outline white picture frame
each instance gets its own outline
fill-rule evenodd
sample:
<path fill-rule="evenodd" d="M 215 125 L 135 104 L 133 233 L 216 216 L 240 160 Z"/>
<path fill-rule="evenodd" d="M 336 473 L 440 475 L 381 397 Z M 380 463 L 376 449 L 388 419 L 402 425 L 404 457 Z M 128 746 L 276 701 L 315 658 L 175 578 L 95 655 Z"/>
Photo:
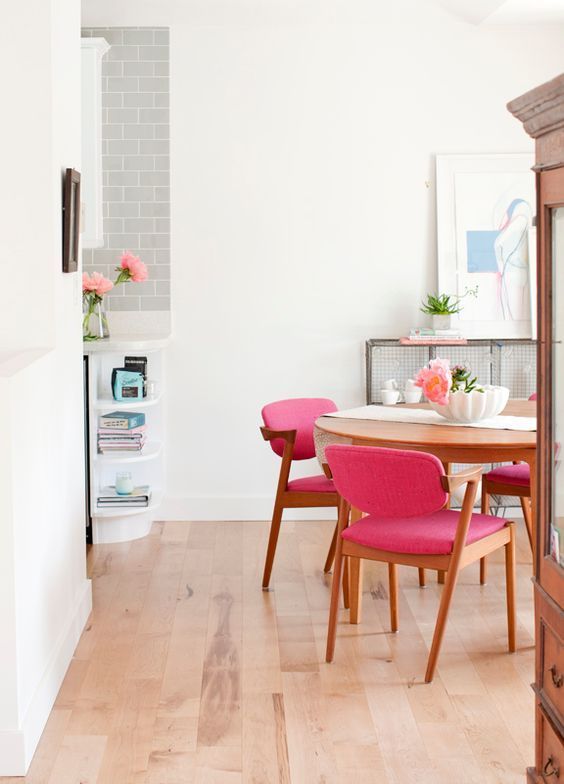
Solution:
<path fill-rule="evenodd" d="M 515 154 L 457 155 L 436 155 L 438 292 L 459 296 L 478 285 L 478 296 L 467 295 L 462 301 L 462 311 L 451 319 L 451 325 L 468 338 L 531 338 L 534 334 L 533 304 L 536 269 L 533 223 L 536 207 L 533 153 Z"/>

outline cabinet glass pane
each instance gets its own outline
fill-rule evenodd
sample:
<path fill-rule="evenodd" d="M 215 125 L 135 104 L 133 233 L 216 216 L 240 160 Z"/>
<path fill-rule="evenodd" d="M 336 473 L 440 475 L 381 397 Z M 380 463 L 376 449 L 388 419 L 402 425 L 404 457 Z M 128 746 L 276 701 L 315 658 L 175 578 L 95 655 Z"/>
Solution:
<path fill-rule="evenodd" d="M 553 322 L 554 326 L 553 361 L 553 439 L 554 449 L 553 472 L 553 505 L 551 543 L 551 551 L 553 558 L 559 562 L 561 568 L 564 568 L 564 473 L 562 466 L 564 455 L 564 260 L 564 207 L 553 210 L 552 223 L 552 232 L 553 244 L 552 248 L 553 268 Z"/>

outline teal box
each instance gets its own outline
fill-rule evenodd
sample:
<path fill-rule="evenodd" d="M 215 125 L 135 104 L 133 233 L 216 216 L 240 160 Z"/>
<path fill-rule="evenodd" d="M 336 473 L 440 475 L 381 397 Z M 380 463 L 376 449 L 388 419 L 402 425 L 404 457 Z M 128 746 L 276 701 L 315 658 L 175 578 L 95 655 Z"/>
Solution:
<path fill-rule="evenodd" d="M 143 400 L 144 383 L 143 376 L 140 372 L 117 368 L 112 371 L 112 386 L 113 396 L 115 400 L 120 401 Z"/>

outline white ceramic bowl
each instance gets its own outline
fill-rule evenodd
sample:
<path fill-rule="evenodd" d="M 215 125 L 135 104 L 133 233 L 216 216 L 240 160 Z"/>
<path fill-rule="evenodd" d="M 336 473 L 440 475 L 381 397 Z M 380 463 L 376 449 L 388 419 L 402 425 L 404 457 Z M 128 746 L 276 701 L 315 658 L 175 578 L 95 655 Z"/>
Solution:
<path fill-rule="evenodd" d="M 429 401 L 433 409 L 448 420 L 465 423 L 473 423 L 496 416 L 502 412 L 506 405 L 509 398 L 509 389 L 501 386 L 484 385 L 483 392 L 474 391 L 467 393 L 460 390 L 449 395 L 449 401 L 445 406 Z"/>

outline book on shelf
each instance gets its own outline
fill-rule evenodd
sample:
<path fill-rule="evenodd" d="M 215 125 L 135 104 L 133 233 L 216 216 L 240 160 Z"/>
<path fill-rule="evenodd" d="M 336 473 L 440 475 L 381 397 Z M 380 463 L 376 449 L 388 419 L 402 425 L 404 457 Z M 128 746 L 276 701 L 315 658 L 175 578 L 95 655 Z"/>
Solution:
<path fill-rule="evenodd" d="M 144 485 L 137 487 L 128 495 L 119 495 L 115 489 L 115 484 L 101 488 L 100 494 L 97 498 L 97 504 L 99 508 L 143 507 L 148 506 L 151 499 L 151 490 L 149 485 Z"/>
<path fill-rule="evenodd" d="M 145 444 L 145 440 L 137 443 L 98 444 L 98 449 L 100 453 L 105 454 L 116 452 L 141 452 Z"/>
<path fill-rule="evenodd" d="M 145 440 L 146 438 L 144 434 L 138 434 L 128 437 L 125 435 L 112 434 L 111 436 L 106 436 L 99 433 L 98 440 L 99 444 L 110 444 L 122 443 L 133 444 L 138 443 Z"/>
<path fill-rule="evenodd" d="M 419 337 L 415 338 L 409 337 L 401 337 L 398 342 L 402 345 L 467 345 L 468 342 L 466 338 L 458 337 L 424 336 L 426 337 Z"/>
<path fill-rule="evenodd" d="M 124 428 L 113 428 L 107 427 L 99 428 L 98 432 L 105 437 L 119 436 L 120 437 L 142 436 L 146 431 L 146 425 L 141 425 L 141 426 L 125 430 Z"/>
<path fill-rule="evenodd" d="M 145 424 L 145 414 L 141 412 L 114 411 L 100 416 L 98 423 L 99 429 L 103 429 L 132 430 L 140 427 Z"/>
<path fill-rule="evenodd" d="M 462 338 L 464 337 L 459 329 L 438 329 L 418 327 L 410 329 L 409 339 L 441 338 Z"/>

